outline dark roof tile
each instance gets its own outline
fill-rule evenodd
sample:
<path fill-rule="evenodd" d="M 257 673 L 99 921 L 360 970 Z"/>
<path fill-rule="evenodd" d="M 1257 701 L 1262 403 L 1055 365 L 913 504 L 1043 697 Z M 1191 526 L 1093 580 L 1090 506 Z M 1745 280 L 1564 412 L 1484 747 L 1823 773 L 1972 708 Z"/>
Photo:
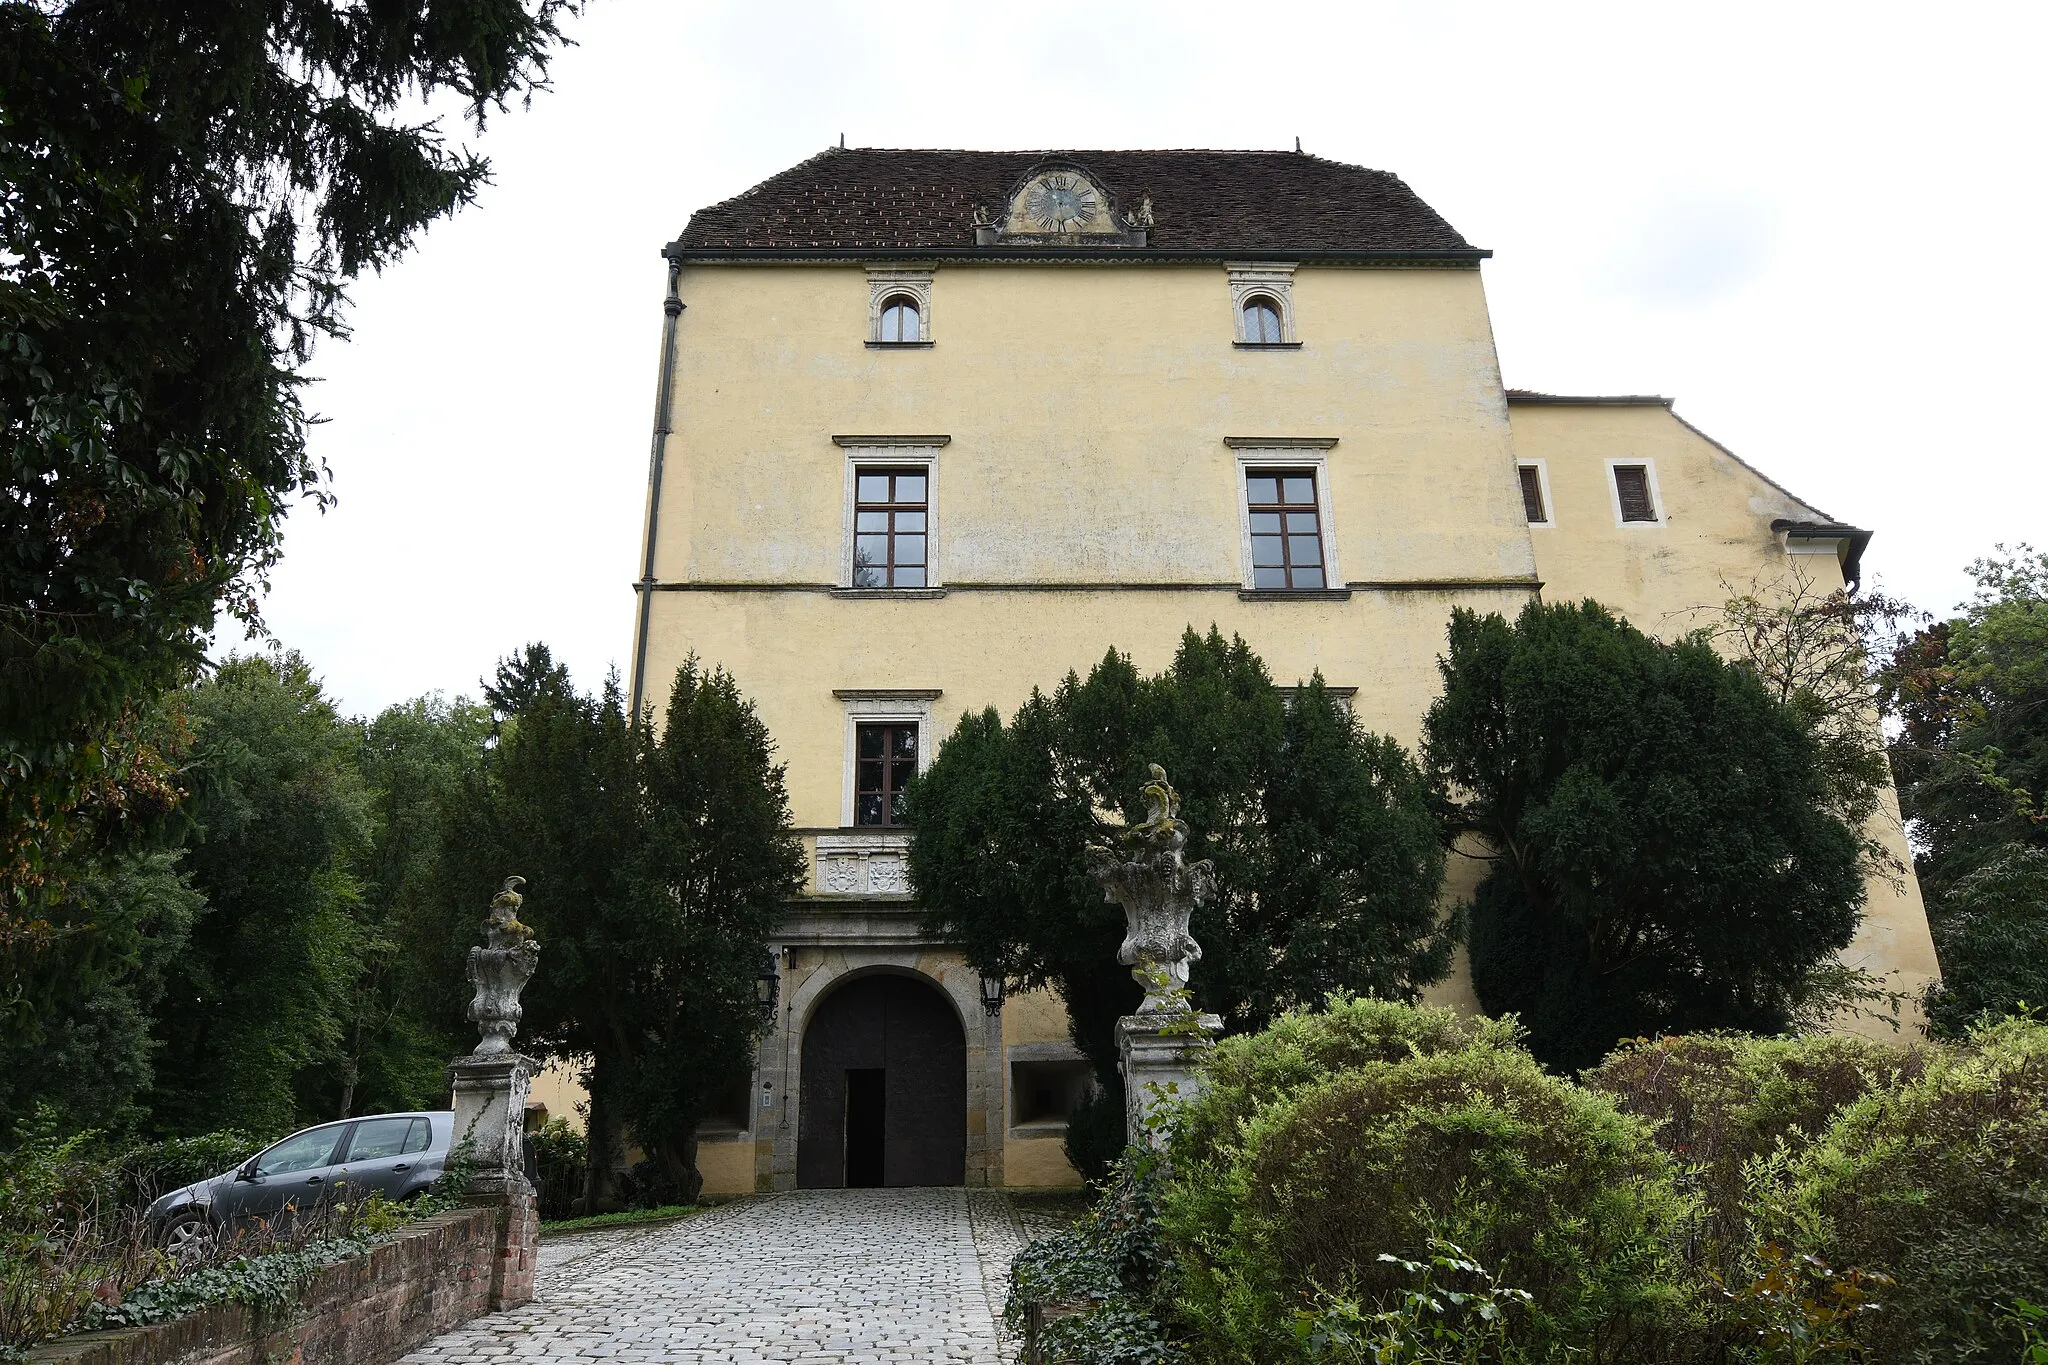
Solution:
<path fill-rule="evenodd" d="M 1125 212 L 1150 197 L 1155 219 L 1147 247 L 1163 251 L 1480 253 L 1395 175 L 1292 152 L 1170 150 L 1151 151 L 998 152 L 832 148 L 692 217 L 675 247 L 685 251 L 779 249 L 870 250 L 949 250 L 975 247 L 973 215 L 977 206 L 1000 218 L 1012 190 L 1035 165 L 1051 160 L 1073 162 L 1097 177 Z"/>

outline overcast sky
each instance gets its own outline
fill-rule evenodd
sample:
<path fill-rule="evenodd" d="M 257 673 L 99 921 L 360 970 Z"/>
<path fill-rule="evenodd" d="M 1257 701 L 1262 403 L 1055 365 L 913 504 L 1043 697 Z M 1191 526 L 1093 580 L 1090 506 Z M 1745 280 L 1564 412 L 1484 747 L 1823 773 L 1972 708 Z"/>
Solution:
<path fill-rule="evenodd" d="M 1160 4 L 933 5 L 595 0 L 554 67 L 554 90 L 495 120 L 476 144 L 494 162 L 496 183 L 392 270 L 355 288 L 354 338 L 318 354 L 314 448 L 333 468 L 334 510 L 295 512 L 265 611 L 278 639 L 305 652 L 344 708 L 361 714 L 430 690 L 472 694 L 495 659 L 529 640 L 545 640 L 587 686 L 628 661 L 664 276 L 658 252 L 696 208 L 728 197 L 846 136 L 850 146 L 1012 148 L 1292 148 L 1396 172 L 1479 246 L 1506 383 L 1557 392 L 1672 394 L 1678 412 L 1828 514 L 1876 529 L 1866 566 L 1879 585 L 1942 612 L 1968 593 L 1964 565 L 1999 541 L 2048 543 L 2048 472 L 2039 406 L 2048 297 L 2041 270 L 2044 5 L 2006 5 Z"/>

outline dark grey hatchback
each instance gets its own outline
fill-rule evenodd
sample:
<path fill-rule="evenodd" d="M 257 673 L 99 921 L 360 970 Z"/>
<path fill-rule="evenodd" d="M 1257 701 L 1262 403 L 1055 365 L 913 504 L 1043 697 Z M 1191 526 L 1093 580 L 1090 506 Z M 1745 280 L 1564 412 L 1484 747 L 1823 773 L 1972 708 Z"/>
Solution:
<path fill-rule="evenodd" d="M 370 1116 L 326 1124 L 296 1133 L 259 1152 L 235 1169 L 170 1192 L 151 1203 L 146 1217 L 172 1251 L 259 1220 L 274 1221 L 287 1211 L 378 1193 L 391 1200 L 402 1200 L 423 1192 L 441 1173 L 452 1135 L 452 1114 L 447 1110 Z"/>

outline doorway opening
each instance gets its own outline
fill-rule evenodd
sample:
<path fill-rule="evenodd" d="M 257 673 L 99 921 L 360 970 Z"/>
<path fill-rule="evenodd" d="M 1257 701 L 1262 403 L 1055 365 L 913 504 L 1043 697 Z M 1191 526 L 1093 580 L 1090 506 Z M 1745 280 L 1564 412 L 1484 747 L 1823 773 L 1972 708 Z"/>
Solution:
<path fill-rule="evenodd" d="M 854 1068 L 846 1070 L 845 1181 L 847 1187 L 872 1188 L 884 1185 L 886 1089 L 884 1068 Z"/>
<path fill-rule="evenodd" d="M 854 977 L 830 992 L 813 1012 L 802 1037 L 796 1181 L 802 1188 L 940 1186 L 964 1184 L 966 1156 L 966 1042 L 960 1015 L 950 1000 L 925 978 L 893 973 Z"/>

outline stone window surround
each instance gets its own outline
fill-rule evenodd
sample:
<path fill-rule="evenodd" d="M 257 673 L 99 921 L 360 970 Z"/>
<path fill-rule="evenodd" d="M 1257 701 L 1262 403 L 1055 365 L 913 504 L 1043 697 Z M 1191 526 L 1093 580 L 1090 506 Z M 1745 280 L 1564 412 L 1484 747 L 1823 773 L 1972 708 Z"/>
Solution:
<path fill-rule="evenodd" d="M 933 709 L 942 689 L 834 689 L 834 695 L 844 707 L 844 756 L 842 778 L 841 832 L 816 836 L 817 885 L 822 894 L 856 895 L 907 894 L 908 884 L 901 880 L 904 855 L 910 840 L 909 832 L 899 827 L 856 827 L 855 768 L 858 725 L 876 723 L 915 724 L 918 731 L 918 772 L 927 771 L 933 759 Z M 828 885 L 828 874 L 850 882 L 839 889 Z M 857 865 L 849 869 L 836 865 L 850 862 Z"/>
<path fill-rule="evenodd" d="M 912 268 L 869 266 L 867 270 L 870 293 L 869 327 L 867 343 L 870 348 L 928 348 L 932 346 L 931 323 L 932 267 Z M 883 307 L 886 300 L 904 295 L 916 303 L 919 322 L 919 338 L 908 341 L 883 341 L 881 331 Z"/>
<path fill-rule="evenodd" d="M 1624 530 L 1657 529 L 1665 527 L 1667 523 L 1666 509 L 1659 484 L 1655 461 L 1649 457 L 1628 456 L 1605 459 L 1607 490 L 1610 496 L 1610 504 L 1616 528 Z M 1647 487 L 1655 517 L 1652 521 L 1627 521 L 1623 518 L 1615 472 L 1616 466 L 1640 466 L 1644 469 Z"/>
<path fill-rule="evenodd" d="M 1225 263 L 1232 300 L 1234 345 L 1246 349 L 1298 349 L 1301 344 L 1297 334 L 1292 297 L 1293 276 L 1297 266 L 1293 263 Z M 1256 297 L 1271 301 L 1279 310 L 1282 331 L 1280 342 L 1267 343 L 1248 340 L 1245 331 L 1245 305 Z"/>
<path fill-rule="evenodd" d="M 831 439 L 845 451 L 841 553 L 839 557 L 839 589 L 882 596 L 896 594 L 913 595 L 939 588 L 943 583 L 940 549 L 939 501 L 937 484 L 939 450 L 951 441 L 947 435 L 836 435 Z M 923 467 L 926 477 L 926 572 L 924 588 L 889 588 L 855 589 L 853 578 L 856 477 L 861 466 L 897 469 Z"/>
<path fill-rule="evenodd" d="M 1516 494 L 1520 500 L 1519 473 L 1520 469 L 1534 469 L 1537 473 L 1539 489 L 1545 516 L 1545 520 L 1526 522 L 1533 529 L 1554 529 L 1556 525 L 1556 510 L 1547 473 L 1547 460 L 1540 458 L 1525 458 L 1516 460 L 1518 475 Z"/>
<path fill-rule="evenodd" d="M 1255 589 L 1246 479 L 1249 471 L 1269 469 L 1310 469 L 1314 475 L 1326 590 L 1343 590 L 1344 582 L 1338 558 L 1328 468 L 1328 452 L 1336 443 L 1335 438 L 1226 438 L 1236 454 L 1236 508 L 1239 522 L 1242 591 L 1276 593 L 1282 590 Z"/>

